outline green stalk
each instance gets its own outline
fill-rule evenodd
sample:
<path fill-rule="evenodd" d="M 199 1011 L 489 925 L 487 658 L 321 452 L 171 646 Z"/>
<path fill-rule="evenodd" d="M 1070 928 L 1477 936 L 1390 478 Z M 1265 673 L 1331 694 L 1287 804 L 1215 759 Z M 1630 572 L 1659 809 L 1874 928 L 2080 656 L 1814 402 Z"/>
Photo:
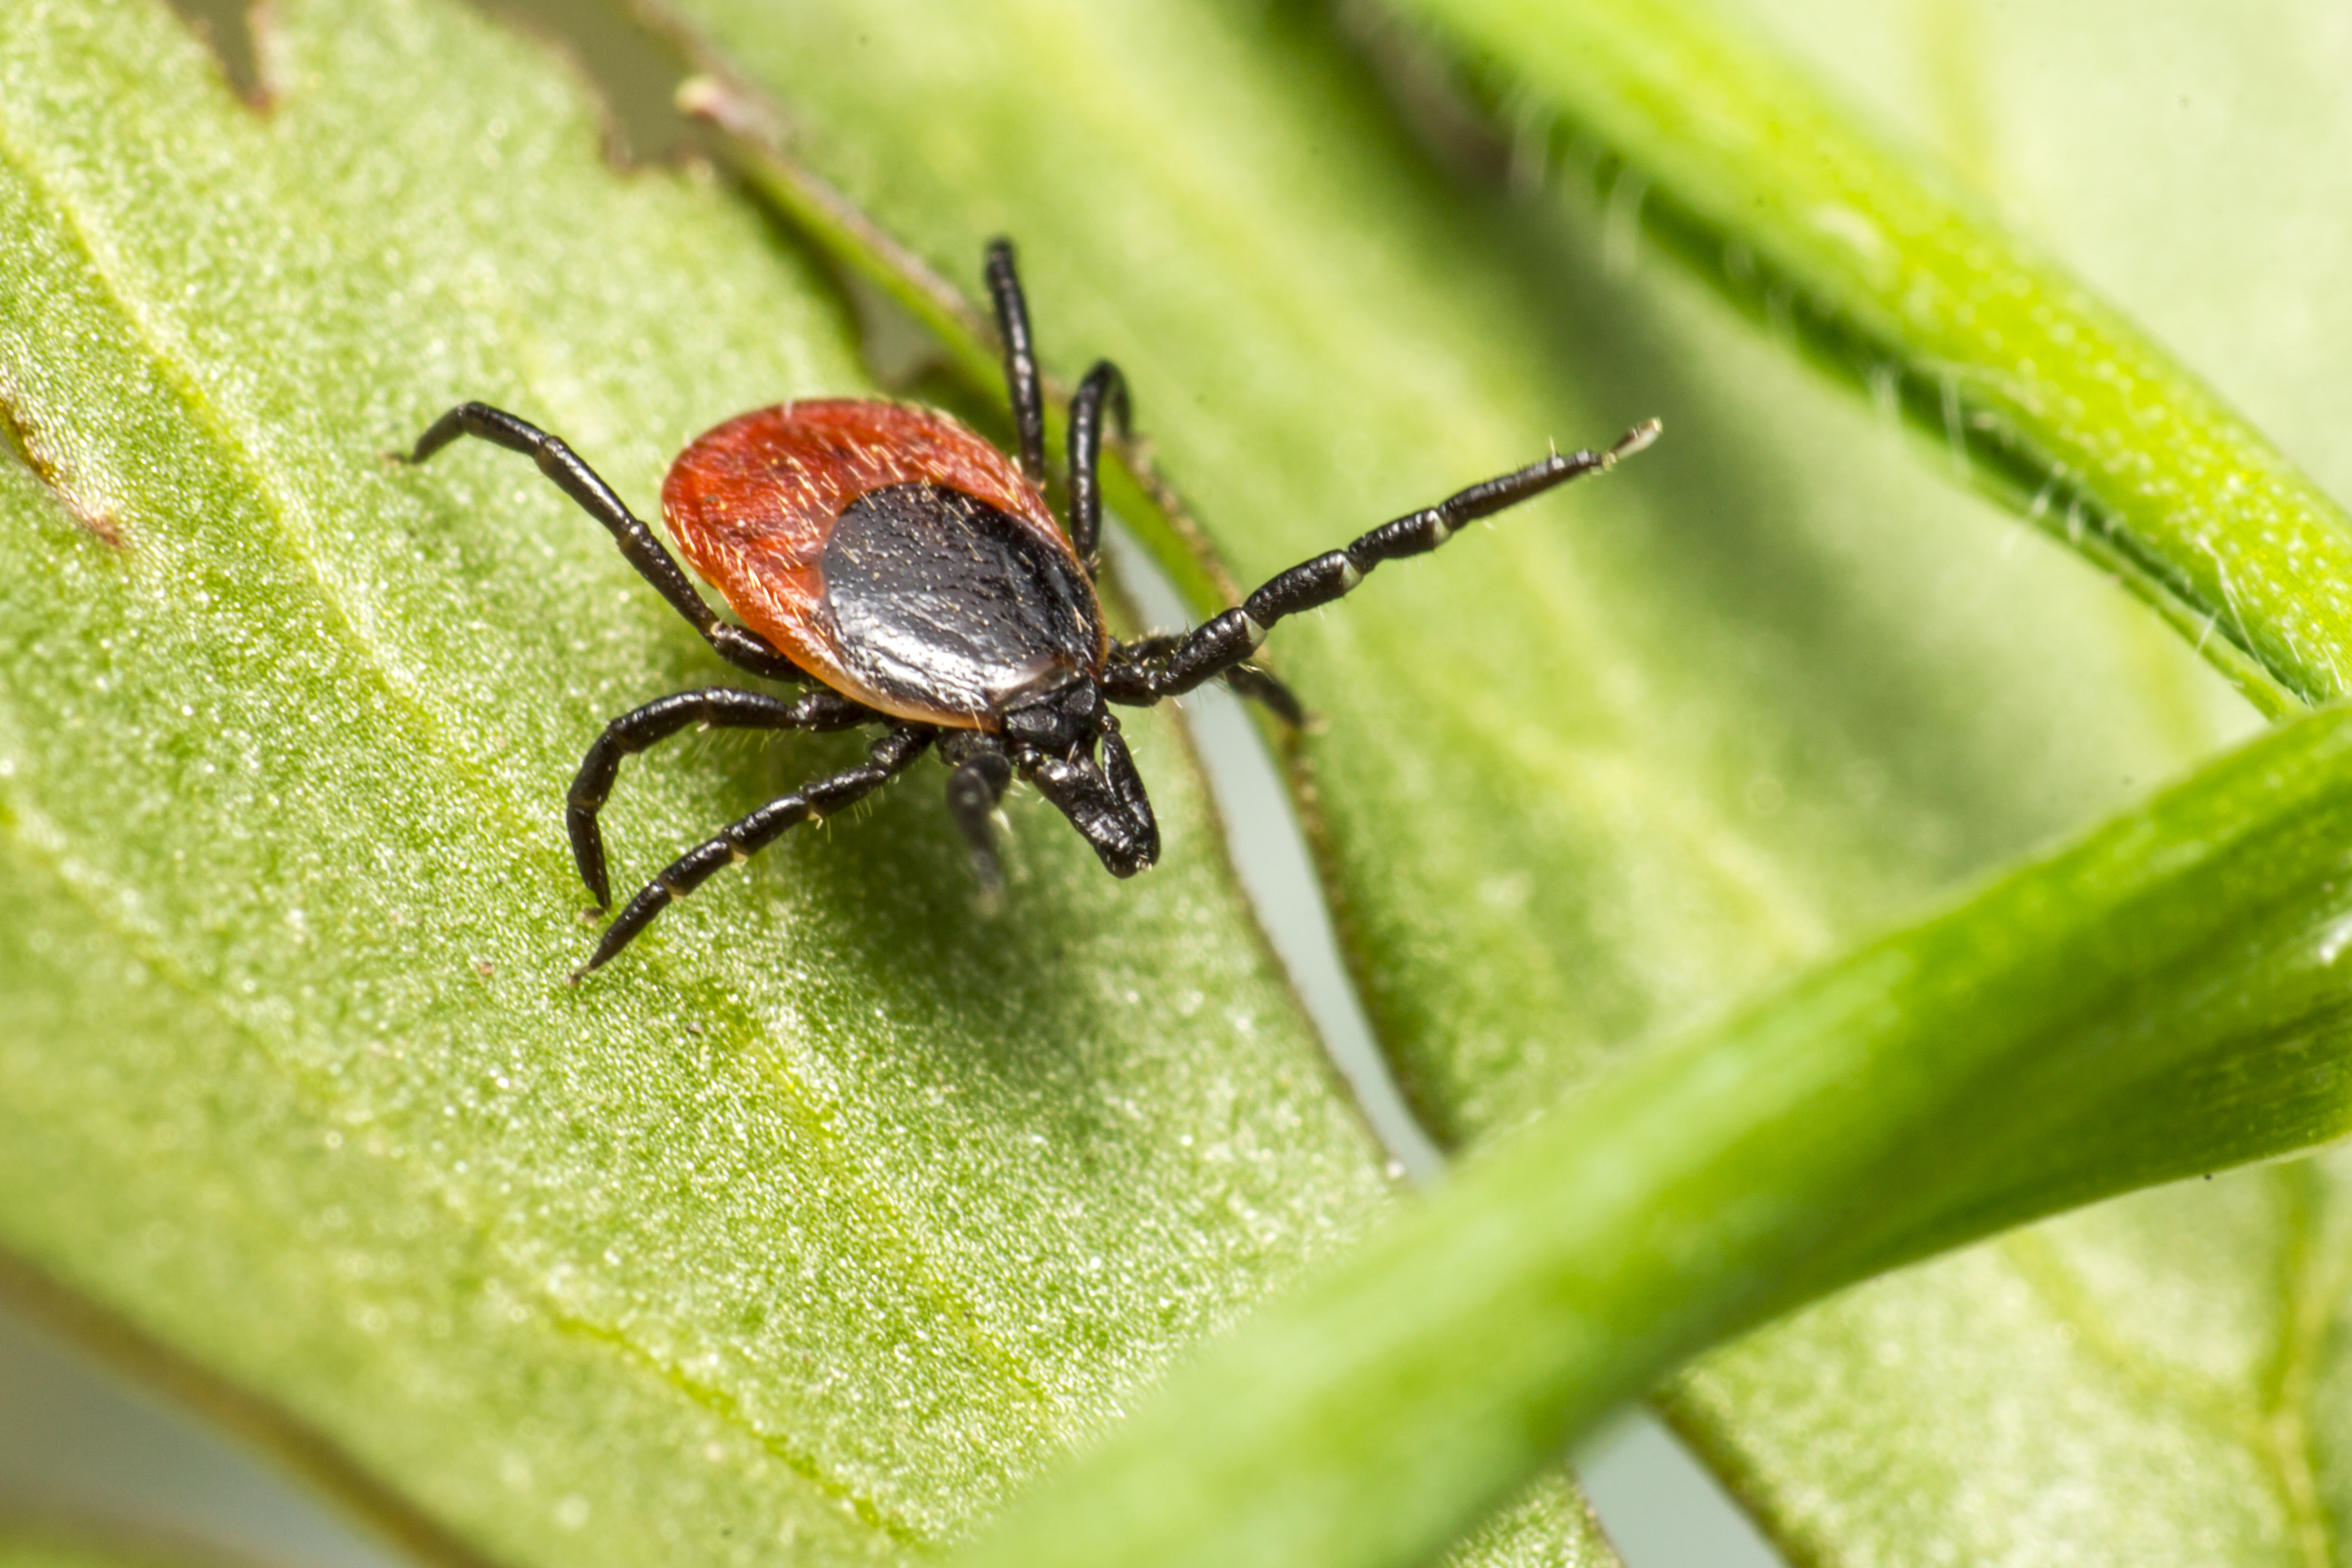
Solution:
<path fill-rule="evenodd" d="M 1907 415 L 1968 457 L 1978 476 L 2038 524 L 2080 550 L 2153 604 L 2263 710 L 2272 715 L 2344 694 L 2352 666 L 2352 546 L 2344 512 L 2199 379 L 1922 159 L 1885 145 L 1790 64 L 1695 5 L 1660 5 L 1643 0 L 1404 0 L 1449 45 L 1492 69 L 1499 95 L 1605 151 L 1595 170 L 1617 204 L 1638 206 L 1646 227 L 1748 309 L 1790 328 L 1808 353 L 1853 382 L 1894 389 Z"/>
<path fill-rule="evenodd" d="M 1858 950 L 1732 1016 L 1647 1053 L 1513 1142 L 1483 1152 L 1337 1270 L 1207 1352 L 1136 1417 L 961 1561 L 962 1568 L 1315 1564 L 1340 1568 L 1421 1563 L 1557 1457 L 1600 1415 L 1693 1352 L 1851 1281 L 2035 1216 L 2126 1190 L 2306 1148 L 2352 1130 L 2352 1016 L 2336 966 L 2352 942 L 2352 713 L 2331 710 L 2294 720 L 2050 858 L 2013 872 L 1930 921 Z"/>
<path fill-rule="evenodd" d="M 946 372 L 963 390 L 983 402 L 1010 413 L 1001 341 L 990 321 L 957 289 L 822 179 L 786 154 L 772 112 L 756 90 L 730 78 L 692 31 L 653 0 L 640 0 L 647 22 L 683 48 L 702 71 L 681 85 L 678 108 L 708 126 L 728 167 L 746 189 L 775 209 L 836 264 L 872 288 L 927 331 L 944 351 Z M 1139 527 L 1161 529 L 1182 547 L 1180 554 L 1160 552 L 1159 560 L 1190 603 L 1204 615 L 1239 601 L 1242 593 L 1171 485 L 1157 472 L 1143 444 L 1114 430 L 1106 439 L 1100 472 L 1105 501 L 1114 514 Z M 1048 453 L 1064 450 L 1067 438 L 1067 389 L 1046 379 Z"/>

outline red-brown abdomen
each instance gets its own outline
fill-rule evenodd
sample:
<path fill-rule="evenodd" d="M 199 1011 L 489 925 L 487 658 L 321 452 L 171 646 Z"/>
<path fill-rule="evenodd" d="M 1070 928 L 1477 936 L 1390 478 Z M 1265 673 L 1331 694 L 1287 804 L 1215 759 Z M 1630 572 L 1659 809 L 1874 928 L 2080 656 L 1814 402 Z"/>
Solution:
<path fill-rule="evenodd" d="M 677 458 L 662 489 L 664 519 L 681 552 L 740 618 L 824 683 L 883 711 L 920 722 L 992 729 L 990 705 L 964 694 L 881 688 L 866 661 L 845 658 L 827 601 L 823 558 L 842 514 L 862 498 L 892 486 L 921 483 L 963 493 L 999 511 L 1078 569 L 1075 553 L 1036 487 L 989 442 L 943 415 L 880 401 L 835 399 L 791 403 L 739 416 L 701 436 Z M 1097 628 L 1089 664 L 1099 668 L 1104 650 Z"/>

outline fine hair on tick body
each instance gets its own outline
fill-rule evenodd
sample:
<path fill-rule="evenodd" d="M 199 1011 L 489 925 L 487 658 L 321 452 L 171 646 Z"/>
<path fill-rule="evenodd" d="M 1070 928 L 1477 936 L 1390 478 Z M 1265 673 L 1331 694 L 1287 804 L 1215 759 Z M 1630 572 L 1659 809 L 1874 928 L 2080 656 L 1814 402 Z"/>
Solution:
<path fill-rule="evenodd" d="M 1644 448 L 1660 432 L 1652 419 L 1605 448 L 1552 455 L 1400 517 L 1273 576 L 1235 606 L 1187 631 L 1121 643 L 1108 633 L 1095 584 L 1102 512 L 1097 470 L 1106 419 L 1128 425 L 1127 383 L 1115 364 L 1097 362 L 1069 405 L 1066 533 L 1047 504 L 1044 391 L 1011 243 L 989 245 L 984 269 L 1002 342 L 1018 450 L 1013 458 L 944 414 L 873 399 L 802 400 L 743 414 L 705 433 L 677 458 L 662 489 L 662 517 L 677 548 L 738 618 L 716 613 L 647 525 L 562 439 L 500 408 L 467 401 L 434 421 L 404 460 L 420 464 L 462 435 L 521 452 L 613 535 L 628 562 L 730 663 L 756 677 L 804 688 L 796 697 L 719 687 L 662 696 L 611 721 L 590 747 L 567 795 L 566 822 L 579 872 L 602 910 L 612 902 L 599 816 L 625 758 L 691 727 L 816 731 L 879 727 L 864 762 L 770 801 L 678 858 L 623 906 L 574 979 L 611 960 L 662 911 L 723 867 L 748 858 L 795 826 L 839 812 L 934 752 L 950 769 L 946 795 L 985 900 L 1002 897 L 992 816 L 1015 778 L 1030 784 L 1067 817 L 1114 876 L 1129 878 L 1159 858 L 1159 826 L 1112 706 L 1147 707 L 1216 679 L 1296 725 L 1304 712 L 1289 689 L 1248 659 L 1281 618 L 1343 597 L 1382 563 L 1437 549 L 1463 527 Z"/>

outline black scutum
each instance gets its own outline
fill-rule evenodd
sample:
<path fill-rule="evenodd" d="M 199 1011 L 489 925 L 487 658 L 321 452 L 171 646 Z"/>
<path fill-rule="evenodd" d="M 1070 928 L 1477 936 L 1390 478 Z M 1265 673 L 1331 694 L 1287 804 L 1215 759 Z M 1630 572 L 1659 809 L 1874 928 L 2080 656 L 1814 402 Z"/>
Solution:
<path fill-rule="evenodd" d="M 1092 668 L 1100 639 L 1099 611 L 1093 592 L 1073 561 L 1014 518 L 962 491 L 929 483 L 904 483 L 867 492 L 840 515 L 822 558 L 826 596 L 842 659 L 873 690 L 949 712 L 979 715 L 999 713 L 1009 700 Z"/>

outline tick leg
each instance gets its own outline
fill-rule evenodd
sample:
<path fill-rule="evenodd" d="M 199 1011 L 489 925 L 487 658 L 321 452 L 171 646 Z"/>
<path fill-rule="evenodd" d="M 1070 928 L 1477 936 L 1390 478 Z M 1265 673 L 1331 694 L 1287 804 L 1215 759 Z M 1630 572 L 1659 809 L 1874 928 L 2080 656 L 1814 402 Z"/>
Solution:
<path fill-rule="evenodd" d="M 567 796 L 566 824 L 579 871 L 600 909 L 610 908 L 610 892 L 598 812 L 608 798 L 624 758 L 642 752 L 691 725 L 747 729 L 833 731 L 875 721 L 882 716 L 829 689 L 819 689 L 790 701 L 765 694 L 728 689 L 708 689 L 661 697 L 612 721 L 588 751 Z"/>
<path fill-rule="evenodd" d="M 1107 406 L 1123 437 L 1129 428 L 1129 401 L 1124 376 L 1111 362 L 1100 361 L 1092 367 L 1071 401 L 1068 446 L 1071 540 L 1091 580 L 1097 574 L 1102 504 L 1098 475 L 1103 417 Z"/>
<path fill-rule="evenodd" d="M 1144 683 L 1152 698 L 1181 694 L 1244 661 L 1282 617 L 1333 602 L 1353 589 L 1381 563 L 1433 551 L 1470 521 L 1492 515 L 1584 474 L 1603 469 L 1649 446 L 1661 429 L 1654 419 L 1630 431 L 1608 450 L 1555 454 L 1542 461 L 1465 489 L 1435 506 L 1394 520 L 1360 536 L 1344 549 L 1329 552 L 1282 572 L 1253 592 L 1241 606 L 1222 613 L 1188 634 Z"/>
<path fill-rule="evenodd" d="M 1019 462 L 1024 474 L 1042 488 L 1046 480 L 1044 405 L 1039 369 L 1033 342 L 1025 297 L 1017 274 L 1013 247 L 1009 239 L 1000 237 L 988 244 L 984 270 L 1003 343 L 1008 390 L 1017 437 Z"/>
<path fill-rule="evenodd" d="M 1259 703 L 1293 729 L 1302 728 L 1307 723 L 1307 714 L 1299 699 L 1286 683 L 1258 665 L 1240 662 L 1221 671 L 1220 679 L 1238 695 Z"/>
<path fill-rule="evenodd" d="M 992 911 L 1002 902 L 1003 876 L 993 840 L 992 816 L 1013 775 L 1013 763 L 995 737 L 973 731 L 959 731 L 952 742 L 942 740 L 942 754 L 955 764 L 947 790 L 950 814 L 966 840 L 982 906 Z"/>
<path fill-rule="evenodd" d="M 888 731 L 873 744 L 866 763 L 816 782 L 771 802 L 728 826 L 721 833 L 681 857 L 635 895 L 606 930 L 587 963 L 573 975 L 574 981 L 612 959 L 672 902 L 688 895 L 722 867 L 747 859 L 793 826 L 842 811 L 910 765 L 935 739 L 935 731 L 906 725 Z"/>
<path fill-rule="evenodd" d="M 471 436 L 533 458 L 543 473 L 614 535 L 625 557 L 703 637 L 722 658 L 751 673 L 769 679 L 801 681 L 808 677 L 763 637 L 717 615 L 701 597 L 678 564 L 643 521 L 631 513 L 614 490 L 560 438 L 511 414 L 482 403 L 469 402 L 450 409 L 425 432 L 404 461 L 419 465 L 460 436 Z"/>
<path fill-rule="evenodd" d="M 1147 707 L 1160 700 L 1155 666 L 1184 640 L 1181 635 L 1156 634 L 1114 648 L 1112 662 L 1104 678 L 1105 695 L 1111 701 Z M 1302 702 L 1287 685 L 1261 666 L 1240 662 L 1219 672 L 1218 678 L 1238 696 L 1259 703 L 1293 728 L 1304 727 L 1308 717 Z"/>

